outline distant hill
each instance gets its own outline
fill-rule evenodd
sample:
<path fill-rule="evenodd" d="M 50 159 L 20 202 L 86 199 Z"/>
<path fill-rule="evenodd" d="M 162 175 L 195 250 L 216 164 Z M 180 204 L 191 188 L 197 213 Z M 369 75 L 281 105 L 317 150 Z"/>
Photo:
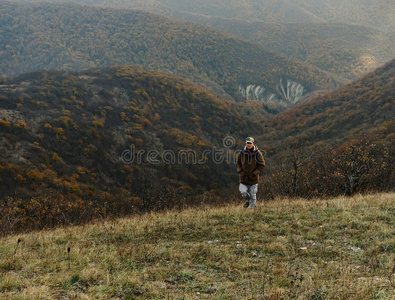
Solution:
<path fill-rule="evenodd" d="M 375 1 L 371 0 L 354 2 L 337 0 L 331 1 L 314 1 L 304 0 L 282 1 L 245 1 L 221 0 L 217 1 L 197 0 L 192 1 L 160 0 L 141 1 L 137 0 L 114 0 L 110 1 L 96 0 L 74 0 L 78 3 L 106 7 L 142 9 L 178 19 L 209 25 L 221 30 L 237 35 L 244 39 L 263 45 L 267 49 L 293 57 L 349 80 L 353 80 L 389 61 L 395 57 L 395 22 L 393 16 L 395 12 L 395 5 L 393 1 L 387 0 Z M 68 2 L 59 0 L 57 2 Z"/>
<path fill-rule="evenodd" d="M 299 23 L 308 24 L 321 23 L 344 24 L 368 27 L 388 32 L 393 32 L 395 28 L 395 22 L 393 18 L 395 11 L 395 4 L 390 0 L 371 0 L 354 2 L 350 1 L 336 0 L 329 1 L 323 0 L 293 0 L 289 1 L 283 0 L 274 1 L 270 0 L 252 1 L 254 0 L 240 1 L 228 1 L 224 0 L 216 1 L 199 0 L 195 1 L 191 0 L 184 1 L 183 6 L 177 5 L 177 0 L 172 1 L 158 0 L 156 2 L 162 4 L 155 7 L 148 4 L 142 5 L 137 1 L 125 1 L 119 0 L 112 2 L 112 5 L 121 6 L 127 6 L 132 5 L 137 8 L 141 6 L 153 11 L 168 15 L 172 12 L 171 16 L 191 21 L 200 22 L 213 18 L 228 20 L 248 22 L 281 23 Z M 104 1 L 97 0 L 89 2 L 103 5 Z M 87 0 L 79 0 L 88 4 Z M 164 10 L 163 4 L 167 4 Z"/>
<path fill-rule="evenodd" d="M 395 21 L 393 17 L 395 13 L 395 3 L 391 0 L 373 0 L 359 1 L 356 3 L 352 1 L 334 0 L 329 1 L 325 0 L 279 0 L 275 1 L 269 0 L 262 0 L 258 1 L 250 0 L 243 1 L 227 0 L 219 0 L 215 1 L 203 0 L 124 0 L 73 0 L 73 2 L 98 6 L 122 8 L 135 8 L 142 9 L 166 15 L 175 18 L 180 18 L 191 21 L 196 21 L 200 18 L 220 18 L 224 19 L 255 22 L 256 21 L 262 21 L 268 23 L 339 23 L 377 28 L 386 31 L 394 31 L 395 25 Z M 20 0 L 17 2 L 38 2 L 42 0 Z M 70 2 L 70 0 L 57 0 L 57 2 Z"/>
<path fill-rule="evenodd" d="M 320 23 L 316 24 L 247 22 L 208 18 L 204 23 L 227 32 L 232 33 L 246 40 L 257 43 L 272 51 L 292 57 L 348 80 L 356 79 L 386 63 L 395 57 L 395 33 L 386 33 L 373 28 L 343 24 Z"/>
<path fill-rule="evenodd" d="M 1 30 L 5 33 L 2 42 L 4 49 L 0 57 L 0 74 L 8 76 L 41 69 L 80 70 L 86 68 L 120 65 L 138 65 L 148 69 L 155 69 L 186 78 L 221 97 L 236 100 L 255 99 L 292 105 L 302 100 L 304 96 L 315 90 L 333 89 L 341 83 L 336 77 L 313 67 L 266 50 L 261 46 L 201 25 L 174 20 L 141 11 L 108 9 L 66 4 L 15 4 L 4 2 L 1 5 Z"/>
<path fill-rule="evenodd" d="M 52 192 L 74 198 L 98 197 L 104 193 L 110 193 L 111 197 L 139 197 L 157 202 L 166 191 L 174 189 L 174 193 L 199 194 L 207 190 L 224 188 L 235 183 L 235 169 L 233 151 L 243 145 L 244 137 L 262 132 L 262 121 L 249 117 L 249 110 L 268 118 L 262 106 L 243 106 L 232 101 L 220 100 L 202 89 L 180 78 L 138 68 L 125 66 L 71 73 L 55 71 L 28 73 L 0 82 L 0 178 L 1 194 L 25 197 L 32 195 Z M 148 187 L 150 194 L 145 194 Z"/>
<path fill-rule="evenodd" d="M 395 59 L 359 79 L 332 92 L 319 96 L 308 102 L 300 105 L 289 111 L 284 112 L 271 118 L 269 125 L 272 131 L 264 137 L 269 140 L 276 141 L 290 137 L 307 141 L 311 144 L 323 142 L 330 146 L 335 146 L 349 140 L 367 137 L 389 142 L 394 141 L 395 137 Z"/>

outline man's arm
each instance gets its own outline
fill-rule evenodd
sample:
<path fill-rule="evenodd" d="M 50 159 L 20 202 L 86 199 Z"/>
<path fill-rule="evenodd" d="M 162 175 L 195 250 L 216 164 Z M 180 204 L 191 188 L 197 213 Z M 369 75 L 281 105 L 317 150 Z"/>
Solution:
<path fill-rule="evenodd" d="M 243 172 L 243 169 L 241 159 L 241 154 L 238 154 L 237 159 L 237 172 L 239 173 Z"/>
<path fill-rule="evenodd" d="M 253 173 L 257 174 L 261 173 L 264 169 L 266 165 L 265 166 L 265 161 L 261 152 L 261 151 L 258 150 L 258 153 L 256 158 L 257 162 L 257 167 L 254 171 Z"/>

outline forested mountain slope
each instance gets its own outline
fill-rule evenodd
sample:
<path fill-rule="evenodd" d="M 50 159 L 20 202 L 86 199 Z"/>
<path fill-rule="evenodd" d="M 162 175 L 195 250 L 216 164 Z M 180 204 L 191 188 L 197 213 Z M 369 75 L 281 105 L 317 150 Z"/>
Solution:
<path fill-rule="evenodd" d="M 202 89 L 180 78 L 170 77 L 165 74 L 133 67 L 114 67 L 105 70 L 97 69 L 73 74 L 58 71 L 29 73 L 3 81 L 0 86 L 0 122 L 1 142 L 0 167 L 2 194 L 23 197 L 54 191 L 68 197 L 81 198 L 100 196 L 104 192 L 110 192 L 112 197 L 140 197 L 149 201 L 158 201 L 159 194 L 165 193 L 169 188 L 190 194 L 198 194 L 213 188 L 223 188 L 233 183 L 235 164 L 230 156 L 236 148 L 236 141 L 241 146 L 246 134 L 254 135 L 261 131 L 263 125 L 254 118 L 248 118 L 245 110 L 237 103 L 216 98 Z M 260 107 L 253 108 L 264 116 L 264 109 Z"/>
<path fill-rule="evenodd" d="M 107 1 L 99 0 L 59 0 L 56 2 L 77 2 L 83 4 L 105 7 L 126 8 L 140 9 L 157 13 L 174 18 L 209 25 L 261 45 L 266 49 L 284 54 L 334 74 L 344 79 L 353 80 L 389 61 L 395 56 L 395 22 L 393 16 L 395 12 L 395 3 L 389 0 L 352 2 L 336 0 L 332 1 L 314 1 L 304 0 L 282 1 L 208 1 L 204 0 L 190 1 L 172 1 L 154 0 L 146 1 L 134 0 L 130 1 L 118 0 Z M 36 2 L 30 0 L 22 2 Z"/>
<path fill-rule="evenodd" d="M 395 60 L 394 60 L 363 77 L 333 92 L 328 93 L 271 118 L 263 135 L 257 138 L 268 152 L 267 173 L 264 184 L 265 196 L 272 196 L 287 195 L 309 197 L 315 197 L 322 195 L 353 194 L 357 192 L 370 192 L 378 190 L 393 190 L 395 183 L 395 172 L 393 167 L 395 160 Z"/>
<path fill-rule="evenodd" d="M 142 11 L 105 9 L 67 4 L 16 4 L 5 2 L 0 5 L 1 13 L 1 30 L 5 33 L 2 41 L 4 47 L 0 57 L 0 74 L 8 76 L 41 69 L 80 70 L 86 68 L 120 65 L 139 65 L 145 68 L 160 70 L 186 78 L 221 97 L 237 100 L 256 99 L 287 104 L 294 104 L 302 100 L 305 95 L 318 89 L 332 89 L 340 85 L 340 81 L 334 76 L 315 68 L 266 50 L 260 46 L 204 26 L 170 19 Z"/>
<path fill-rule="evenodd" d="M 366 137 L 374 138 L 376 140 L 393 141 L 395 137 L 395 59 L 359 79 L 332 92 L 327 93 L 299 106 L 271 118 L 270 125 L 272 132 L 267 135 L 267 139 L 276 140 L 290 136 L 308 141 L 311 143 L 324 142 L 330 145 L 336 145 L 347 140 Z"/>
<path fill-rule="evenodd" d="M 238 199 L 235 155 L 242 147 L 245 136 L 254 136 L 265 157 L 267 164 L 259 191 L 259 199 L 281 196 L 311 197 L 348 194 L 359 192 L 392 190 L 395 180 L 395 174 L 392 167 L 395 162 L 394 109 L 394 60 L 390 63 L 351 84 L 282 113 L 265 122 L 271 116 L 265 114 L 266 106 L 259 102 L 240 103 L 220 99 L 183 79 L 155 71 L 148 71 L 135 67 L 116 67 L 71 73 L 57 71 L 28 73 L 0 81 L 0 204 L 3 215 L 18 219 L 17 231 L 26 228 L 42 228 L 49 224 L 81 223 L 100 217 L 116 216 L 155 209 Z M 215 196 L 220 192 L 225 192 L 224 197 Z"/>
<path fill-rule="evenodd" d="M 235 21 L 209 18 L 204 23 L 227 32 L 232 33 L 246 40 L 257 43 L 272 51 L 292 57 L 348 80 L 354 80 L 386 63 L 395 57 L 395 31 L 390 33 L 383 32 L 375 28 L 354 25 L 323 23 L 306 24 L 300 23 L 275 23 L 255 22 Z"/>

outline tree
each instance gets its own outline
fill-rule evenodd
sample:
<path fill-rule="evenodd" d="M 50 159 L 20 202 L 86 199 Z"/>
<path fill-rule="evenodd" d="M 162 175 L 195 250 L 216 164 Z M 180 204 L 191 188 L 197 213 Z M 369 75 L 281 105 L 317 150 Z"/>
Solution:
<path fill-rule="evenodd" d="M 309 165 L 312 161 L 316 151 L 307 149 L 307 142 L 301 139 L 295 139 L 291 138 L 286 141 L 286 149 L 282 155 L 276 158 L 272 166 L 270 167 L 272 184 L 275 188 L 273 192 L 276 194 L 284 195 L 285 194 L 293 197 L 298 196 L 303 196 L 309 188 L 309 183 L 307 174 L 309 173 L 308 168 Z"/>
<path fill-rule="evenodd" d="M 344 190 L 346 195 L 351 195 L 360 190 L 365 185 L 371 184 L 374 182 L 374 178 L 382 174 L 390 165 L 386 162 L 389 158 L 389 153 L 388 148 L 383 145 L 378 145 L 367 139 L 360 140 L 353 140 L 342 145 L 337 149 L 332 152 L 333 158 L 334 171 L 340 174 L 344 179 Z"/>

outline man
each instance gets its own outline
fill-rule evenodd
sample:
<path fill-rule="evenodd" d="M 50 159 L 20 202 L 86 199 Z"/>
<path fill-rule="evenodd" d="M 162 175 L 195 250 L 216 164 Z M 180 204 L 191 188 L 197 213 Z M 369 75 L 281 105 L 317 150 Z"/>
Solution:
<path fill-rule="evenodd" d="M 249 207 L 251 209 L 255 208 L 256 204 L 256 196 L 258 189 L 259 175 L 265 167 L 265 162 L 262 154 L 254 143 L 254 138 L 250 137 L 246 137 L 246 145 L 237 158 L 237 171 L 239 174 L 239 182 L 240 180 L 239 190 L 244 199 L 248 201 L 244 205 L 245 208 Z"/>

